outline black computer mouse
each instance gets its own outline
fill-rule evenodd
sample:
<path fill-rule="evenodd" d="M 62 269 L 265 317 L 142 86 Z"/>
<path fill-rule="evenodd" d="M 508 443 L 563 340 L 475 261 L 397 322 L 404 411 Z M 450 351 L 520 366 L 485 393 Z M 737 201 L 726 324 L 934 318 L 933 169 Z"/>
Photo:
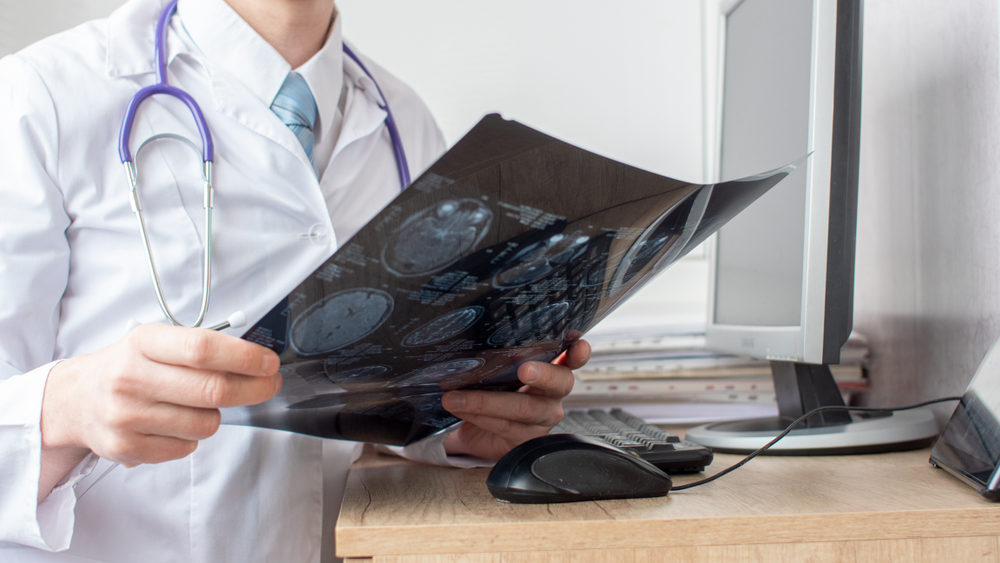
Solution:
<path fill-rule="evenodd" d="M 512 449 L 497 462 L 487 478 L 487 487 L 496 499 L 518 503 L 553 503 L 574 501 L 665 496 L 671 488 L 672 482 L 668 475 L 647 461 L 604 442 L 589 437 L 571 434 L 550 434 L 527 441 Z"/>

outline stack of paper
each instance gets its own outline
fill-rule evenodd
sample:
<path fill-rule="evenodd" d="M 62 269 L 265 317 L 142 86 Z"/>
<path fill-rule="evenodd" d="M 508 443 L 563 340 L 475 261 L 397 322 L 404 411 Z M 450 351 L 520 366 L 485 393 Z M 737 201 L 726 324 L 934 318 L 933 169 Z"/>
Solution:
<path fill-rule="evenodd" d="M 659 403 L 756 403 L 773 404 L 776 399 L 769 361 L 744 356 L 719 353 L 707 349 L 703 327 L 647 327 L 630 331 L 588 334 L 593 350 L 592 359 L 585 367 L 575 372 L 578 380 L 567 402 L 572 406 L 588 404 L 613 405 L 650 402 Z M 865 367 L 867 348 L 864 338 L 855 333 L 843 348 L 841 363 L 829 367 L 846 399 L 867 386 Z"/>

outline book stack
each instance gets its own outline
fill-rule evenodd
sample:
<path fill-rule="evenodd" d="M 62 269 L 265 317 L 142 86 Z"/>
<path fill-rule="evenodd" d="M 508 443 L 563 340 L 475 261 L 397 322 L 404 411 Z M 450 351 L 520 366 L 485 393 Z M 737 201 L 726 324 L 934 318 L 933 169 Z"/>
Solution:
<path fill-rule="evenodd" d="M 576 372 L 577 384 L 565 403 L 571 407 L 595 405 L 610 406 L 648 403 L 755 404 L 770 407 L 776 403 L 769 361 L 744 356 L 714 352 L 707 349 L 704 330 L 699 327 L 645 327 L 641 331 L 631 330 L 590 334 L 586 336 L 593 348 L 592 360 Z M 868 348 L 862 335 L 853 333 L 841 352 L 841 363 L 829 366 L 848 403 L 855 394 L 867 388 L 866 365 Z"/>

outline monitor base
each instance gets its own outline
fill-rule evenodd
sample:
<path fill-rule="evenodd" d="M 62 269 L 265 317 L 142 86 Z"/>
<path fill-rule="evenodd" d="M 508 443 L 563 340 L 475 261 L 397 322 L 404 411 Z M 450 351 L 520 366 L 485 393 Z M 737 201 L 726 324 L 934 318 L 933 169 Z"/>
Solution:
<path fill-rule="evenodd" d="M 823 455 L 872 453 L 916 449 L 930 444 L 938 436 L 939 430 L 932 409 L 922 408 L 887 414 L 875 414 L 853 415 L 850 423 L 824 426 L 796 428 L 769 449 L 767 453 L 785 455 Z M 686 432 L 685 438 L 720 453 L 749 453 L 758 449 L 776 436 L 791 421 L 775 417 L 769 418 L 712 423 L 692 428 Z"/>

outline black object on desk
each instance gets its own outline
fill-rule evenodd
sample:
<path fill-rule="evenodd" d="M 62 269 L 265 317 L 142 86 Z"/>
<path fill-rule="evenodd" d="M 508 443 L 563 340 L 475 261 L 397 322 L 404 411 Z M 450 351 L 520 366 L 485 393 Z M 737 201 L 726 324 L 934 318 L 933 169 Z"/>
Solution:
<path fill-rule="evenodd" d="M 946 427 L 933 447 L 930 458 L 932 465 L 944 469 L 975 489 L 985 498 L 994 501 L 1000 501 L 1000 339 L 986 354 Z"/>
<path fill-rule="evenodd" d="M 554 503 L 576 501 L 665 496 L 672 486 L 671 478 L 658 468 L 638 457 L 595 438 L 570 434 L 550 434 L 524 442 L 513 449 L 497 462 L 487 479 L 487 487 L 496 499 L 517 503 Z"/>

